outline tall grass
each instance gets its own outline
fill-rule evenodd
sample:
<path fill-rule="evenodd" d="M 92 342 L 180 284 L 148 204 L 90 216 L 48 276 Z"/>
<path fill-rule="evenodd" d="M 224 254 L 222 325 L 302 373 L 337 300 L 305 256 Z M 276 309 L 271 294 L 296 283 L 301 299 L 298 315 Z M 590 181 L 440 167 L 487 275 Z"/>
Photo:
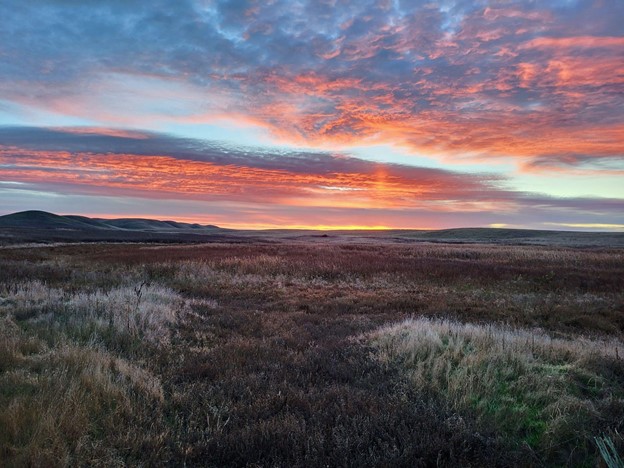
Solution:
<path fill-rule="evenodd" d="M 168 288 L 143 283 L 118 287 L 109 290 L 73 291 L 50 287 L 39 280 L 13 284 L 6 289 L 0 301 L 0 429 L 0 460 L 4 459 L 16 466 L 65 466 L 79 463 L 111 465 L 122 465 L 140 448 L 148 445 L 154 456 L 165 450 L 164 439 L 165 429 L 159 426 L 158 414 L 165 397 L 161 379 L 136 362 L 137 350 L 151 347 L 155 350 L 168 346 L 171 326 L 187 305 L 178 295 Z M 118 429 L 143 425 L 147 429 L 143 432 Z"/>
<path fill-rule="evenodd" d="M 155 442 L 157 433 L 163 434 L 164 429 L 158 427 L 155 409 L 164 398 L 161 380 L 148 371 L 97 346 L 79 346 L 66 343 L 50 347 L 45 341 L 24 332 L 10 318 L 4 317 L 0 321 L 0 459 L 12 466 L 65 466 L 80 463 L 111 465 L 122 465 L 135 448 L 143 444 L 149 445 L 154 454 L 162 453 L 164 446 Z M 145 432 L 126 431 L 122 429 L 144 424 Z"/>
<path fill-rule="evenodd" d="M 476 415 L 481 424 L 494 426 L 512 445 L 530 447 L 536 458 L 566 464 L 587 463 L 596 453 L 593 438 L 597 433 L 621 428 L 624 403 L 624 362 L 618 359 L 618 350 L 622 350 L 622 343 L 616 340 L 602 341 L 583 339 L 554 339 L 540 331 L 513 329 L 504 326 L 463 324 L 447 320 L 416 318 L 381 328 L 370 335 L 379 360 L 386 365 L 399 364 L 415 387 L 437 398 L 442 398 L 453 410 Z"/>
<path fill-rule="evenodd" d="M 70 336 L 97 340 L 103 336 L 114 334 L 143 339 L 158 345 L 167 344 L 169 337 L 169 326 L 175 322 L 177 313 L 185 307 L 184 300 L 171 289 L 160 285 L 148 284 L 144 282 L 133 285 L 118 286 L 107 290 L 67 291 L 61 288 L 51 287 L 40 281 L 34 280 L 13 285 L 0 303 L 0 311 L 12 315 L 19 320 L 31 320 L 29 325 L 63 331 Z"/>

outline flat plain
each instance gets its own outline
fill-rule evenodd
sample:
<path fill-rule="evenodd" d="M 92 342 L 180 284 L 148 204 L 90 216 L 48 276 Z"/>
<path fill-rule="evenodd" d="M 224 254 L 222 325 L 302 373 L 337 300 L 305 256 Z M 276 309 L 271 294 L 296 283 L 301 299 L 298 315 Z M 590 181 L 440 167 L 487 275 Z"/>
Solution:
<path fill-rule="evenodd" d="M 4 466 L 124 465 L 253 466 L 594 466 L 624 446 L 624 249 L 593 241 L 589 245 L 473 243 L 465 236 L 460 244 L 399 239 L 392 233 L 375 235 L 273 233 L 260 239 L 249 235 L 197 244 L 153 243 L 91 243 L 7 246 L 0 248 L 0 462 Z"/>

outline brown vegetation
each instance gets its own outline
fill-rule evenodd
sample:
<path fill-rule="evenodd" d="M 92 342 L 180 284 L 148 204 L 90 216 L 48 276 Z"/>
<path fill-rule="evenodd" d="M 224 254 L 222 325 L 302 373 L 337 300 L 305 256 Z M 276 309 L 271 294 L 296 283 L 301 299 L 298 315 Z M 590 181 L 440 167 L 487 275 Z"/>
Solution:
<path fill-rule="evenodd" d="M 369 335 L 377 349 L 377 357 L 386 365 L 399 364 L 415 387 L 435 398 L 442 397 L 455 412 L 475 414 L 481 425 L 492 425 L 511 445 L 520 443 L 531 449 L 536 463 L 546 460 L 555 460 L 563 464 L 577 466 L 590 458 L 595 451 L 593 436 L 601 431 L 610 432 L 609 436 L 617 437 L 624 415 L 624 361 L 618 359 L 618 347 L 623 346 L 619 340 L 555 339 L 541 332 L 503 327 L 465 324 L 444 320 L 419 318 L 380 328 Z"/>
<path fill-rule="evenodd" d="M 605 436 L 621 449 L 624 411 L 621 390 L 624 379 L 620 345 L 624 332 L 624 251 L 471 245 L 289 243 L 174 245 L 102 244 L 1 249 L 0 253 L 0 428 L 0 461 L 6 465 L 149 464 L 300 466 L 431 465 L 592 464 L 600 456 L 592 437 Z M 514 369 L 512 375 L 501 375 L 500 369 Z"/>

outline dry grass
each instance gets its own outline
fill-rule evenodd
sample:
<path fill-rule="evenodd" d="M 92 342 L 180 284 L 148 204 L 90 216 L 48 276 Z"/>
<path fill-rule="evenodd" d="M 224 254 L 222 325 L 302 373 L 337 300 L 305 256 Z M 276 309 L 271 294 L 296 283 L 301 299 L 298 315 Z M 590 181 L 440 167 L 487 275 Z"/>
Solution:
<path fill-rule="evenodd" d="M 163 345 L 169 341 L 169 328 L 176 320 L 176 316 L 185 306 L 185 301 L 176 293 L 169 288 L 144 282 L 131 286 L 120 286 L 107 290 L 102 290 L 69 292 L 61 288 L 51 287 L 40 281 L 36 280 L 13 285 L 0 302 L 0 311 L 13 316 L 20 320 L 28 319 L 33 325 L 59 329 L 72 336 L 79 336 L 96 341 L 104 335 L 127 335 L 133 338 L 145 339 L 154 344 Z"/>
<path fill-rule="evenodd" d="M 0 464 L 12 466 L 114 465 L 305 466 L 476 466 L 515 465 L 530 460 L 539 465 L 592 462 L 600 456 L 591 436 L 610 437 L 619 446 L 622 416 L 620 360 L 614 359 L 614 343 L 624 337 L 624 256 L 621 250 L 582 250 L 536 247 L 417 245 L 327 245 L 300 243 L 275 244 L 147 245 L 84 244 L 1 250 L 0 255 L 0 420 Z M 401 342 L 401 326 L 374 331 L 412 316 L 440 318 L 424 321 L 442 341 L 408 340 L 400 353 L 392 344 L 382 353 L 378 343 L 395 333 L 394 344 Z M 415 343 L 428 343 L 430 354 L 414 357 L 415 367 L 406 363 Z M 578 449 L 564 440 L 567 433 L 581 442 Z M 376 345 L 355 338 L 374 333 Z M 436 379 L 415 378 L 425 368 Z M 519 328 L 545 330 L 525 335 Z M 469 354 L 478 347 L 480 360 Z M 466 397 L 465 386 L 475 398 Z"/>
<path fill-rule="evenodd" d="M 63 466 L 79 463 L 123 465 L 128 456 L 145 444 L 157 453 L 164 449 L 165 428 L 151 425 L 150 408 L 162 408 L 164 393 L 161 380 L 147 369 L 123 356 L 136 360 L 137 350 L 148 344 L 156 349 L 167 346 L 170 336 L 170 327 L 186 306 L 184 300 L 169 288 L 141 283 L 135 286 L 118 286 L 109 290 L 73 291 L 49 286 L 36 280 L 8 285 L 0 303 L 0 425 L 3 429 L 0 439 L 0 456 L 12 465 Z M 157 429 L 144 432 L 119 432 L 119 427 L 140 422 Z M 129 451 L 123 447 L 130 441 L 135 446 Z"/>
<path fill-rule="evenodd" d="M 146 425 L 146 432 L 130 434 L 119 429 L 130 424 L 148 424 L 150 419 L 147 413 L 150 407 L 157 407 L 164 399 L 162 385 L 159 379 L 148 371 L 95 346 L 57 345 L 51 348 L 46 342 L 23 332 L 10 318 L 3 317 L 0 329 L 0 427 L 0 457 L 7 466 L 62 466 L 82 464 L 122 465 L 129 455 L 124 445 L 130 442 L 136 447 L 145 444 L 157 453 L 163 450 L 162 443 L 158 444 L 159 429 Z"/>
<path fill-rule="evenodd" d="M 482 424 L 492 424 L 513 442 L 526 444 L 534 451 L 536 460 L 578 465 L 595 456 L 594 436 L 600 431 L 615 433 L 622 428 L 624 412 L 624 362 L 617 357 L 624 343 L 617 340 L 596 341 L 578 337 L 574 339 L 554 339 L 538 330 L 511 329 L 507 327 L 461 324 L 453 321 L 418 318 L 383 327 L 369 335 L 377 350 L 377 358 L 385 364 L 399 364 L 415 387 L 443 399 L 455 411 L 475 413 Z"/>

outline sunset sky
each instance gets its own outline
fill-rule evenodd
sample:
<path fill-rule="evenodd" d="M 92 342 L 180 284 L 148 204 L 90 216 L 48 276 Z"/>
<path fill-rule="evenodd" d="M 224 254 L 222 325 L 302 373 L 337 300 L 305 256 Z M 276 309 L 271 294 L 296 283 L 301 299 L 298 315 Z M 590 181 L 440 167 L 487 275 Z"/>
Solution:
<path fill-rule="evenodd" d="M 145 217 L 197 222 L 235 228 L 308 227 L 321 228 L 342 227 L 440 228 L 478 226 L 592 230 L 624 230 L 624 0 L 483 1 L 319 0 L 283 1 L 133 0 L 5 0 L 0 3 L 0 214 L 30 209 L 102 217 Z"/>

